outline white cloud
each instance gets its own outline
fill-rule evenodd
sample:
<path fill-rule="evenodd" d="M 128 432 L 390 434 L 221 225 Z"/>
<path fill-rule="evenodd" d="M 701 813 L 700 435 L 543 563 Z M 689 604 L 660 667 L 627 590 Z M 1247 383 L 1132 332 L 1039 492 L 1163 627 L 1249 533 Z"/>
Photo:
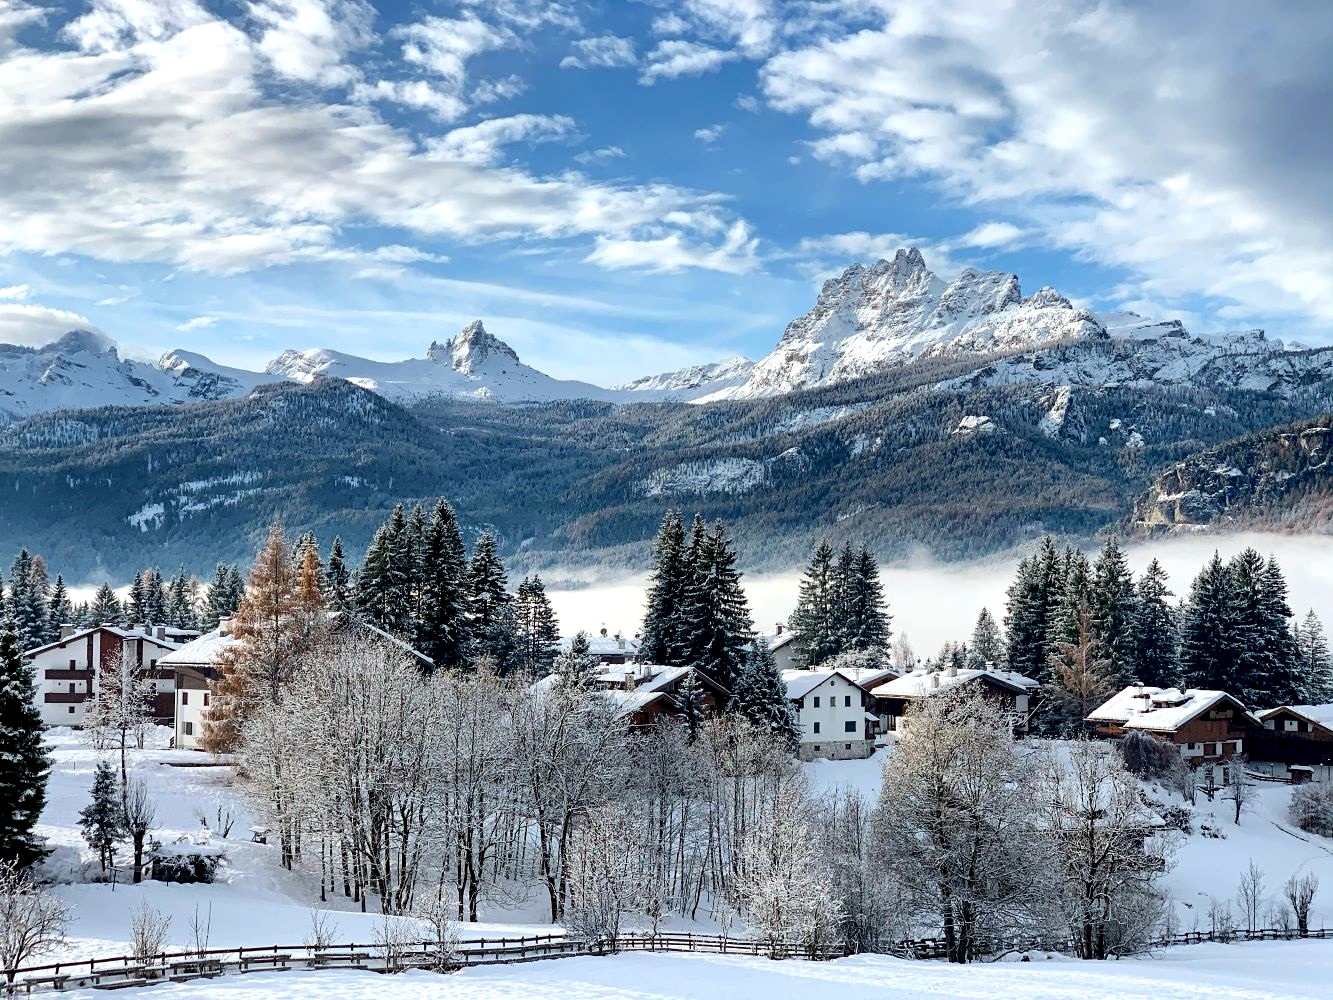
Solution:
<path fill-rule="evenodd" d="M 561 60 L 560 67 L 568 69 L 611 68 L 633 66 L 637 60 L 633 38 L 608 35 L 575 40 L 571 46 L 570 53 Z"/>
<path fill-rule="evenodd" d="M 759 100 L 755 95 L 747 94 L 737 96 L 734 103 L 736 107 L 749 113 L 758 113 L 761 109 L 761 104 Z"/>
<path fill-rule="evenodd" d="M 735 274 L 744 274 L 756 270 L 759 265 L 757 254 L 758 240 L 752 236 L 745 222 L 737 222 L 730 227 L 722 244 L 717 246 L 691 242 L 679 233 L 672 233 L 656 238 L 628 238 L 598 237 L 595 248 L 587 260 L 611 268 L 633 268 L 653 271 L 672 272 L 690 268 L 701 268 Z"/>
<path fill-rule="evenodd" d="M 609 146 L 595 149 L 582 151 L 572 158 L 577 162 L 584 165 L 604 162 L 614 159 L 625 158 L 627 154 L 620 146 Z"/>
<path fill-rule="evenodd" d="M 527 83 L 515 73 L 501 78 L 479 82 L 473 90 L 471 96 L 472 101 L 476 104 L 488 104 L 517 97 L 526 91 Z"/>
<path fill-rule="evenodd" d="M 34 305 L 0 302 L 0 343 L 14 344 L 26 346 L 42 346 L 75 329 L 85 329 L 94 332 L 101 332 L 87 317 L 71 311 Z"/>
<path fill-rule="evenodd" d="M 1023 244 L 1031 235 L 1030 231 L 1005 221 L 992 221 L 981 224 L 955 241 L 959 247 L 985 249 L 1011 249 Z"/>
<path fill-rule="evenodd" d="M 660 79 L 670 79 L 714 71 L 725 63 L 739 57 L 735 51 L 714 47 L 698 42 L 680 39 L 670 39 L 658 43 L 646 56 L 646 64 L 640 72 L 640 81 L 649 85 Z"/>
<path fill-rule="evenodd" d="M 17 284 L 5 287 L 0 287 L 0 300 L 22 300 L 28 298 L 30 291 L 28 284 Z"/>
<path fill-rule="evenodd" d="M 992 5 L 946 0 L 924 7 L 868 0 L 861 23 L 794 38 L 767 60 L 759 76 L 770 105 L 805 118 L 824 135 L 811 150 L 826 161 L 845 160 L 863 182 L 926 177 L 957 203 L 1003 210 L 1025 239 L 1132 272 L 1140 297 L 1166 303 L 1197 295 L 1249 313 L 1306 315 L 1333 324 L 1333 234 L 1323 222 L 1333 213 L 1329 132 L 1309 127 L 1326 116 L 1333 76 L 1326 54 L 1333 42 L 1333 8 L 1325 5 L 1232 6 L 1224 19 L 1209 0 L 1145 7 L 1101 0 L 1070 0 L 1055 17 L 1045 0 L 1018 0 Z M 972 235 L 974 247 L 1015 244 L 976 242 L 1004 234 L 984 226 Z"/>
<path fill-rule="evenodd" d="M 182 332 L 187 332 L 210 327 L 217 323 L 217 317 L 211 316 L 198 316 L 192 318 L 177 325 L 175 329 Z"/>
<path fill-rule="evenodd" d="M 554 141 L 569 137 L 574 131 L 574 121 L 564 116 L 521 114 L 508 117 L 492 119 L 470 126 L 454 129 L 441 138 L 428 144 L 427 148 L 430 155 L 441 159 L 481 165 L 501 162 L 503 158 L 502 151 L 504 146 L 520 142 L 537 143 Z"/>
<path fill-rule="evenodd" d="M 724 123 L 714 124 L 714 125 L 696 129 L 693 134 L 694 138 L 702 142 L 707 145 L 713 145 L 726 131 L 728 126 Z"/>
<path fill-rule="evenodd" d="M 372 30 L 374 10 L 365 0 L 263 0 L 249 4 L 249 13 L 263 28 L 257 46 L 278 74 L 296 80 L 330 86 L 347 84 L 359 78 L 359 73 L 343 61 L 348 53 L 369 44 L 374 37 Z"/>

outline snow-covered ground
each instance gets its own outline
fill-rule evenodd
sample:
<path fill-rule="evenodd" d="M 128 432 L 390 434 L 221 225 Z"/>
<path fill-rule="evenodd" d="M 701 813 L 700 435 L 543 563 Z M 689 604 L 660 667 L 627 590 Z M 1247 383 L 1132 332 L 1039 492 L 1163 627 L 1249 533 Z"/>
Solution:
<path fill-rule="evenodd" d="M 149 988 L 141 994 L 146 1000 L 260 1000 L 273 997 L 331 1000 L 451 1000 L 516 1000 L 521 997 L 554 1000 L 747 1000 L 919 1000 L 925 998 L 968 1000 L 1112 1000 L 1287 1000 L 1328 996 L 1328 970 L 1333 959 L 1333 943 L 1309 941 L 1185 947 L 1155 958 L 1095 963 L 1066 960 L 962 966 L 904 961 L 882 956 L 859 956 L 823 963 L 714 955 L 637 954 L 470 969 L 446 977 L 423 971 L 390 976 L 354 971 L 263 973 Z M 92 997 L 92 991 L 77 991 L 70 997 Z"/>

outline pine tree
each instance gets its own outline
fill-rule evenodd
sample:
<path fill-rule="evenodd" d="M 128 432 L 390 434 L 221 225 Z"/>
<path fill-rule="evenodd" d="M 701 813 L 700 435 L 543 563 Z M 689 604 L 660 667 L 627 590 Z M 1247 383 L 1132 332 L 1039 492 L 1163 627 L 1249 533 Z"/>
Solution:
<path fill-rule="evenodd" d="M 555 657 L 552 672 L 556 679 L 557 688 L 566 694 L 575 695 L 593 690 L 600 672 L 600 659 L 591 653 L 589 637 L 585 631 L 579 630 L 571 640 L 569 648 Z"/>
<path fill-rule="evenodd" d="M 1298 627 L 1297 638 L 1298 659 L 1304 681 L 1304 690 L 1301 701 L 1306 704 L 1323 704 L 1333 701 L 1333 661 L 1330 657 L 1329 646 L 1322 622 L 1311 608 Z"/>
<path fill-rule="evenodd" d="M 1180 660 L 1178 628 L 1175 614 L 1165 599 L 1173 595 L 1167 584 L 1167 574 L 1158 561 L 1153 559 L 1137 583 L 1137 597 L 1131 631 L 1132 640 L 1129 661 L 1129 671 L 1138 683 L 1165 688 L 1179 685 Z"/>
<path fill-rule="evenodd" d="M 331 547 L 326 569 L 325 591 L 331 610 L 349 610 L 351 606 L 352 589 L 351 584 L 351 574 L 347 564 L 340 536 L 335 536 Z"/>
<path fill-rule="evenodd" d="M 1249 707 L 1255 708 L 1277 704 L 1284 686 L 1286 670 L 1283 662 L 1284 644 L 1274 642 L 1272 631 L 1272 608 L 1264 560 L 1255 549 L 1247 548 L 1233 558 L 1227 567 L 1232 583 L 1233 612 L 1229 637 L 1234 657 L 1233 673 L 1224 687 Z M 1289 626 L 1284 617 L 1281 627 L 1285 635 Z"/>
<path fill-rule="evenodd" d="M 0 623 L 0 804 L 0 860 L 11 860 L 25 868 L 47 853 L 33 833 L 45 804 L 50 762 L 44 746 L 42 721 L 35 699 L 34 670 L 24 661 L 15 622 L 7 613 Z"/>
<path fill-rule="evenodd" d="M 1114 538 L 1107 538 L 1094 567 L 1090 583 L 1089 606 L 1091 630 L 1109 664 L 1109 668 L 1113 678 L 1130 673 L 1133 647 L 1132 627 L 1136 610 L 1136 596 L 1132 577 L 1122 551 Z"/>
<path fill-rule="evenodd" d="M 771 649 L 762 637 L 756 637 L 738 679 L 729 704 L 729 710 L 747 719 L 757 728 L 771 735 L 790 750 L 795 750 L 799 743 L 800 738 L 793 707 L 788 697 Z"/>
<path fill-rule="evenodd" d="M 406 516 L 401 504 L 395 507 L 390 516 L 373 537 L 357 580 L 357 609 L 365 620 L 395 636 L 410 640 L 414 625 L 411 614 L 411 543 L 409 539 Z"/>
<path fill-rule="evenodd" d="M 144 617 L 142 621 L 148 624 L 167 624 L 167 598 L 166 589 L 160 573 L 155 567 L 144 573 L 143 582 Z"/>
<path fill-rule="evenodd" d="M 61 626 L 75 622 L 75 612 L 67 591 L 62 575 L 58 574 L 52 590 L 48 610 L 48 628 L 45 641 L 50 642 L 58 638 Z"/>
<path fill-rule="evenodd" d="M 1047 679 L 1050 647 L 1050 627 L 1063 596 L 1063 573 L 1062 559 L 1052 539 L 1048 536 L 1043 539 L 1039 553 L 1021 561 L 1014 583 L 1009 587 L 1005 624 L 1008 635 L 1007 656 L 1010 670 L 1041 680 Z"/>
<path fill-rule="evenodd" d="M 517 633 L 519 666 L 528 677 L 540 677 L 549 674 L 559 641 L 558 623 L 545 592 L 540 575 L 525 577 L 519 587 L 514 605 Z"/>
<path fill-rule="evenodd" d="M 1077 642 L 1081 620 L 1090 608 L 1092 585 L 1092 568 L 1083 552 L 1067 547 L 1061 557 L 1057 586 L 1058 594 L 1052 593 L 1054 609 L 1047 631 L 1047 648 L 1052 650 L 1062 643 Z"/>
<path fill-rule="evenodd" d="M 680 706 L 681 720 L 685 726 L 692 742 L 696 738 L 705 718 L 705 710 L 704 693 L 695 673 L 691 672 L 679 687 L 677 700 Z"/>
<path fill-rule="evenodd" d="M 441 669 L 460 670 L 468 664 L 474 647 L 470 608 L 469 583 L 465 552 L 456 516 L 448 501 L 440 499 L 426 528 L 422 546 L 421 570 L 422 580 L 422 608 L 415 639 L 416 648 Z"/>
<path fill-rule="evenodd" d="M 197 615 L 192 598 L 191 588 L 182 565 L 170 583 L 165 614 L 165 622 L 174 628 L 187 629 L 194 629 L 198 626 Z"/>
<path fill-rule="evenodd" d="M 124 612 L 120 602 L 110 585 L 104 582 L 95 593 L 92 603 L 89 609 L 90 624 L 116 623 L 122 620 Z"/>
<path fill-rule="evenodd" d="M 864 543 L 855 557 L 844 591 L 841 629 L 843 650 L 859 651 L 875 649 L 887 649 L 891 639 L 890 618 L 885 608 L 883 592 L 876 561 Z"/>
<path fill-rule="evenodd" d="M 684 526 L 679 511 L 668 509 L 662 519 L 654 545 L 654 568 L 647 594 L 647 606 L 639 655 L 644 662 L 673 666 L 679 665 L 677 654 L 683 647 L 683 603 L 689 575 Z"/>
<path fill-rule="evenodd" d="M 969 646 L 969 650 L 972 663 L 979 666 L 1003 667 L 1005 658 L 1004 641 L 998 625 L 987 608 L 983 608 L 980 612 L 974 628 Z"/>
<path fill-rule="evenodd" d="M 1236 627 L 1237 607 L 1233 577 L 1216 552 L 1192 583 L 1190 597 L 1186 606 L 1181 634 L 1181 669 L 1184 683 L 1193 688 L 1212 690 L 1230 690 L 1237 679 L 1238 651 L 1236 645 L 1238 631 Z M 1242 697 L 1237 689 L 1233 694 Z"/>
<path fill-rule="evenodd" d="M 216 628 L 220 619 L 233 617 L 243 592 L 243 587 L 237 587 L 233 579 L 233 572 L 239 580 L 239 571 L 234 567 L 219 562 L 215 568 L 215 575 L 207 590 L 202 623 L 211 629 Z"/>
<path fill-rule="evenodd" d="M 752 640 L 753 628 L 741 583 L 741 574 L 735 569 L 736 557 L 726 533 L 725 525 L 719 520 L 700 544 L 694 558 L 691 585 L 686 597 L 684 620 L 691 643 L 691 658 L 687 664 L 701 671 L 729 691 L 734 687 L 745 662 L 746 650 Z"/>
<path fill-rule="evenodd" d="M 406 524 L 405 537 L 405 560 L 408 578 L 407 589 L 410 623 L 410 634 L 414 634 L 420 622 L 425 601 L 424 565 L 427 525 L 425 514 L 420 504 L 415 504 Z"/>
<path fill-rule="evenodd" d="M 144 574 L 140 571 L 135 573 L 127 598 L 126 611 L 132 622 L 141 623 L 145 621 L 146 615 L 146 606 L 144 580 Z"/>
<path fill-rule="evenodd" d="M 1287 584 L 1276 559 L 1270 556 L 1265 564 L 1261 577 L 1258 629 L 1262 643 L 1269 652 L 1270 677 L 1269 692 L 1269 705 L 1276 705 L 1300 703 L 1309 685 L 1300 664 L 1300 654 L 1291 630 L 1291 622 L 1294 617 L 1289 605 Z"/>
<path fill-rule="evenodd" d="M 42 645 L 48 633 L 48 619 L 46 598 L 42 590 L 42 580 L 34 577 L 34 561 L 26 549 L 21 549 L 11 568 L 11 580 L 9 593 L 5 602 L 5 610 L 14 620 L 22 649 L 26 650 Z"/>
<path fill-rule="evenodd" d="M 469 603 L 470 618 L 477 655 L 489 655 L 494 662 L 497 673 L 504 675 L 513 669 L 517 652 L 516 627 L 511 596 L 507 591 L 507 576 L 502 562 L 498 555 L 495 536 L 487 530 L 477 540 L 468 569 Z"/>
<path fill-rule="evenodd" d="M 1092 629 L 1090 611 L 1084 610 L 1079 621 L 1077 639 L 1072 642 L 1061 641 L 1050 655 L 1050 679 L 1045 686 L 1051 708 L 1062 723 L 1075 728 L 1081 727 L 1088 714 L 1105 701 L 1117 686 L 1113 665 Z"/>
<path fill-rule="evenodd" d="M 124 836 L 124 816 L 115 772 L 109 760 L 103 759 L 97 764 L 92 787 L 90 804 L 80 811 L 79 825 L 82 829 L 84 839 L 90 848 L 98 853 L 102 873 L 107 872 L 114 863 L 116 842 Z"/>
<path fill-rule="evenodd" d="M 826 541 L 821 541 L 814 551 L 800 583 L 798 602 L 789 619 L 789 627 L 793 633 L 797 659 L 805 666 L 813 667 L 841 651 L 838 575 L 833 550 Z"/>

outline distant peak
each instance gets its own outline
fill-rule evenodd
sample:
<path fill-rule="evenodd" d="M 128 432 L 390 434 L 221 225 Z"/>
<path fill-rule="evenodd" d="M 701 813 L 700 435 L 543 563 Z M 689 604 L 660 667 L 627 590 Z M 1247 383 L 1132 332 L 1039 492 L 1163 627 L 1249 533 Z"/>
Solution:
<path fill-rule="evenodd" d="M 473 320 L 460 333 L 443 344 L 432 342 L 427 353 L 428 359 L 438 362 L 448 362 L 456 370 L 465 374 L 472 374 L 493 354 L 516 364 L 519 362 L 518 354 L 503 341 L 489 333 L 481 320 Z"/>
<path fill-rule="evenodd" d="M 101 354 L 115 351 L 115 343 L 103 334 L 91 330 L 77 329 L 68 332 L 42 349 L 45 352 L 58 352 L 66 354 L 83 353 Z"/>

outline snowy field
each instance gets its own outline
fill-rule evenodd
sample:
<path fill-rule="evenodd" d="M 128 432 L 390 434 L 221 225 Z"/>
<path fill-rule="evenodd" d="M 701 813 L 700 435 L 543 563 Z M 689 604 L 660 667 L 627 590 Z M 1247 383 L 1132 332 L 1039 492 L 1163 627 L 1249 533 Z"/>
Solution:
<path fill-rule="evenodd" d="M 1213 1000 L 1289 1000 L 1332 996 L 1328 981 L 1333 962 L 1333 942 L 1277 942 L 1229 946 L 1207 945 L 1177 949 L 1156 958 L 1096 963 L 1062 960 L 965 966 L 904 961 L 880 956 L 859 956 L 823 963 L 712 955 L 625 955 L 601 958 L 576 958 L 519 965 L 471 969 L 447 976 L 420 971 L 391 976 L 355 971 L 264 973 L 148 988 L 133 995 L 153 1000 L 264 1000 L 277 997 L 328 1000 L 529 1000 L 716 1000 L 919 1000 Z M 95 991 L 74 991 L 68 997 L 93 997 Z"/>

